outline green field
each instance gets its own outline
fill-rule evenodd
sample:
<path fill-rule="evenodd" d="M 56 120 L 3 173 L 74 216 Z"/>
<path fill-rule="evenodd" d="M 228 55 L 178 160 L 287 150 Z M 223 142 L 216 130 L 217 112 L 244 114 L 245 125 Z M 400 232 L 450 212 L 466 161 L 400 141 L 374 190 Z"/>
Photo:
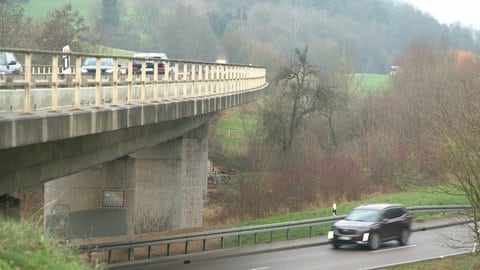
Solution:
<path fill-rule="evenodd" d="M 217 131 L 222 139 L 221 143 L 225 150 L 229 152 L 242 152 L 246 150 L 247 135 L 249 131 L 253 130 L 256 124 L 256 120 L 254 116 L 248 114 L 244 114 L 238 113 L 238 110 L 231 110 L 235 113 L 230 114 L 223 118 L 218 122 Z"/>
<path fill-rule="evenodd" d="M 94 14 L 98 13 L 98 7 L 97 0 L 72 0 L 68 1 L 62 0 L 31 0 L 27 3 L 22 5 L 25 10 L 26 14 L 35 18 L 44 19 L 47 14 L 55 9 L 63 6 L 68 3 L 71 3 L 73 8 L 78 11 L 87 21 L 93 20 Z"/>
<path fill-rule="evenodd" d="M 78 11 L 84 18 L 87 24 L 92 24 L 95 19 L 99 16 L 100 8 L 100 1 L 98 0 L 35 0 L 29 0 L 29 2 L 22 5 L 27 15 L 36 18 L 41 19 L 45 19 L 48 13 L 53 11 L 55 9 L 63 7 L 66 3 L 71 3 L 73 9 Z M 121 1 L 125 6 L 125 12 L 130 13 L 133 9 L 133 3 L 130 1 Z"/>
<path fill-rule="evenodd" d="M 357 92 L 366 93 L 382 91 L 384 89 L 389 86 L 390 80 L 390 76 L 383 74 L 361 74 L 357 73 L 359 74 L 355 74 L 354 81 L 354 87 L 353 91 Z"/>

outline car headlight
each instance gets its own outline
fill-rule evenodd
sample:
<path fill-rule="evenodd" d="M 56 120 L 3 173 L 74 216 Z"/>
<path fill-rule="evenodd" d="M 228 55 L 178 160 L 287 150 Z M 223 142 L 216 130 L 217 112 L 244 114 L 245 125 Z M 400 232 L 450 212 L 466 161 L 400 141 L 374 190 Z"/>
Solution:
<path fill-rule="evenodd" d="M 364 242 L 368 242 L 369 238 L 369 234 L 370 233 L 367 232 L 363 233 L 362 240 Z"/>
<path fill-rule="evenodd" d="M 84 68 L 81 68 L 81 73 L 88 73 L 88 70 Z"/>

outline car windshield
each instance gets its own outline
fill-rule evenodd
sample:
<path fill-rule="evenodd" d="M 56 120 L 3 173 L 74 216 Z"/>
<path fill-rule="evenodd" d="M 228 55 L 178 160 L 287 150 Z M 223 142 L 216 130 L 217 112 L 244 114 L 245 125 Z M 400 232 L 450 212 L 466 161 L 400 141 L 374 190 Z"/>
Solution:
<path fill-rule="evenodd" d="M 5 65 L 7 64 L 6 55 L 5 53 L 1 53 L 0 51 L 0 64 Z"/>
<path fill-rule="evenodd" d="M 85 59 L 84 65 L 88 66 L 92 66 L 96 64 L 96 59 L 94 58 L 89 58 Z"/>
<path fill-rule="evenodd" d="M 104 66 L 113 66 L 113 59 L 107 58 L 102 58 L 101 61 L 101 65 Z"/>
<path fill-rule="evenodd" d="M 347 215 L 345 219 L 348 220 L 356 221 L 373 222 L 378 221 L 381 212 L 377 211 L 368 209 L 354 209 L 352 212 Z"/>
<path fill-rule="evenodd" d="M 113 66 L 113 59 L 107 58 L 101 58 L 101 66 Z M 96 64 L 96 59 L 94 58 L 86 58 L 84 64 L 86 66 L 95 66 Z"/>

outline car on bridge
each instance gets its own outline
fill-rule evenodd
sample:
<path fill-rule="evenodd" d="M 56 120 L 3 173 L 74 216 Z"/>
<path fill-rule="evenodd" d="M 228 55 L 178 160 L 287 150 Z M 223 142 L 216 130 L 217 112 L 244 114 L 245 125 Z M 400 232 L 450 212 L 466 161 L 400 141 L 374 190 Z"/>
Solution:
<path fill-rule="evenodd" d="M 168 59 L 167 55 L 164 53 L 137 53 L 133 56 L 134 58 L 132 68 L 132 73 L 135 74 L 141 74 L 142 72 L 142 63 L 144 58 L 146 62 L 146 66 L 145 70 L 146 74 L 153 74 L 154 72 L 154 66 L 155 60 L 158 64 L 158 74 L 165 74 L 165 63 L 161 60 L 165 60 Z"/>
<path fill-rule="evenodd" d="M 96 63 L 96 58 L 92 57 L 89 57 L 84 60 L 83 66 L 82 64 L 81 69 L 81 73 L 84 74 L 96 74 L 96 68 L 97 70 Z M 110 75 L 113 73 L 113 59 L 111 58 L 100 58 L 101 68 L 101 74 Z"/>
<path fill-rule="evenodd" d="M 14 54 L 10 52 L 0 52 L 0 74 L 20 74 L 24 71 L 21 65 L 17 60 Z"/>
<path fill-rule="evenodd" d="M 366 246 L 373 250 L 378 249 L 383 242 L 394 240 L 399 241 L 400 245 L 407 245 L 411 230 L 411 216 L 408 212 L 405 207 L 399 204 L 368 204 L 359 206 L 354 209 L 343 219 L 336 222 L 332 225 L 332 229 L 328 233 L 329 242 L 333 245 L 333 248 L 337 249 L 343 245 L 355 245 Z"/>

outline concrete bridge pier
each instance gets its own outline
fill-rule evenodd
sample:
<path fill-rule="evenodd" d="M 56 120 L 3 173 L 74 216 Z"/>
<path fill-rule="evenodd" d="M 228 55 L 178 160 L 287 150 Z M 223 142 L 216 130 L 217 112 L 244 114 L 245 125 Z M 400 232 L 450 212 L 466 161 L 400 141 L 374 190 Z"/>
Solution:
<path fill-rule="evenodd" d="M 202 211 L 203 201 L 207 193 L 208 161 L 208 125 L 204 125 L 187 133 L 176 139 L 135 153 L 131 155 L 135 161 L 136 174 L 135 215 L 135 233 L 144 233 L 202 226 Z"/>
<path fill-rule="evenodd" d="M 69 176 L 45 183 L 45 229 L 67 238 L 78 239 L 125 236 L 129 237 L 136 234 L 202 226 L 202 205 L 207 193 L 208 135 L 207 123 L 175 139 L 137 152 L 130 155 Z"/>

